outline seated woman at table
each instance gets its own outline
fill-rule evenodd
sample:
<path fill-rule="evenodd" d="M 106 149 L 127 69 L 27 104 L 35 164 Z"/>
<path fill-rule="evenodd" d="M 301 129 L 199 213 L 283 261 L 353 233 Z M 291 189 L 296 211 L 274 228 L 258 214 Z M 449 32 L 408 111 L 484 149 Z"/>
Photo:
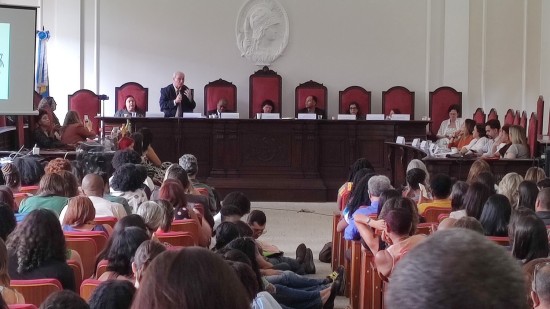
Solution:
<path fill-rule="evenodd" d="M 268 99 L 269 100 L 264 100 L 261 105 L 262 111 L 262 113 L 273 113 L 275 112 L 275 108 L 274 103 L 273 101 Z"/>
<path fill-rule="evenodd" d="M 46 110 L 39 110 L 39 114 L 36 117 L 37 126 L 34 130 L 34 136 L 35 142 L 37 147 L 46 149 L 57 148 L 63 148 L 67 146 L 59 140 L 56 136 L 51 129 L 51 125 L 50 118 Z"/>
<path fill-rule="evenodd" d="M 388 115 L 389 118 L 391 119 L 394 114 L 401 114 L 401 111 L 399 110 L 400 109 L 395 108 L 391 109 Z"/>
<path fill-rule="evenodd" d="M 356 116 L 356 119 L 365 119 L 365 116 L 361 114 L 361 112 L 358 104 L 356 103 L 358 102 L 351 102 L 349 105 L 348 110 L 348 114 L 351 114 Z"/>
<path fill-rule="evenodd" d="M 509 136 L 511 143 L 510 147 L 508 149 L 504 154 L 503 158 L 512 159 L 528 159 L 530 156 L 530 151 L 528 146 L 527 141 L 525 130 L 523 127 L 516 125 L 511 125 L 509 131 Z"/>
<path fill-rule="evenodd" d="M 489 140 L 486 136 L 486 132 L 484 124 L 478 124 L 474 126 L 473 134 L 473 138 L 468 145 L 461 148 L 460 153 L 465 154 L 476 154 L 480 155 L 487 149 Z"/>
<path fill-rule="evenodd" d="M 459 132 L 463 122 L 461 118 L 459 118 L 460 110 L 459 106 L 455 104 L 450 106 L 448 110 L 449 119 L 444 120 L 441 124 L 439 129 L 436 135 L 437 139 L 436 143 L 438 146 L 446 148 L 448 144 L 450 139 L 457 136 Z"/>
<path fill-rule="evenodd" d="M 512 143 L 510 139 L 509 130 L 510 132 L 510 125 L 504 125 L 501 129 L 499 134 L 498 141 L 500 141 L 500 145 L 497 146 L 497 150 L 494 155 L 495 157 L 500 158 L 504 157 L 505 154 L 511 145 Z"/>
<path fill-rule="evenodd" d="M 122 109 L 117 111 L 114 116 L 117 117 L 131 117 L 135 112 L 135 117 L 145 117 L 145 113 L 137 108 L 136 102 L 135 98 L 131 95 L 128 95 L 125 100 L 125 108 Z"/>
<path fill-rule="evenodd" d="M 465 146 L 469 145 L 469 144 L 473 139 L 473 132 L 476 124 L 474 120 L 470 119 L 466 119 L 462 125 L 461 129 L 457 136 L 454 136 L 449 139 L 449 142 L 448 147 L 450 148 L 455 147 L 459 149 L 461 149 Z"/>
<path fill-rule="evenodd" d="M 54 112 L 56 109 L 57 104 L 53 97 L 45 97 L 40 100 L 37 107 L 37 110 L 45 110 L 48 114 L 48 116 L 50 120 L 50 130 L 54 133 L 59 131 L 61 127 L 59 119 L 57 117 Z"/>
<path fill-rule="evenodd" d="M 85 126 L 80 119 L 78 113 L 75 111 L 69 111 L 66 115 L 63 126 L 61 129 L 61 142 L 62 142 L 68 145 L 74 145 L 80 142 L 84 142 L 88 138 L 93 138 L 97 136 L 91 129 L 91 124 L 88 120 L 87 126 Z"/>

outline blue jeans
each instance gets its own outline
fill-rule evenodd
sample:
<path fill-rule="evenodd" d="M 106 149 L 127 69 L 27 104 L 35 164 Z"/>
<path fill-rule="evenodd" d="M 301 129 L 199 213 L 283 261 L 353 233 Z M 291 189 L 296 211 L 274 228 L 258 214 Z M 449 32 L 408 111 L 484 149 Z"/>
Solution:
<path fill-rule="evenodd" d="M 302 264 L 298 263 L 296 259 L 295 259 L 282 256 L 280 257 L 268 258 L 267 261 L 272 264 L 273 264 L 273 268 L 277 270 L 282 270 L 284 271 L 289 270 L 299 274 L 305 274 L 304 267 Z"/>
<path fill-rule="evenodd" d="M 284 306 L 299 309 L 320 309 L 323 305 L 319 291 L 305 291 L 288 287 L 283 285 L 275 284 L 276 289 L 276 293 L 272 295 L 278 303 Z"/>
<path fill-rule="evenodd" d="M 319 291 L 327 287 L 327 282 L 323 279 L 317 279 L 309 278 L 298 275 L 291 271 L 284 271 L 278 275 L 266 276 L 265 279 L 270 283 L 274 285 L 283 285 L 291 288 L 302 289 L 310 288 L 314 288 L 313 290 Z"/>

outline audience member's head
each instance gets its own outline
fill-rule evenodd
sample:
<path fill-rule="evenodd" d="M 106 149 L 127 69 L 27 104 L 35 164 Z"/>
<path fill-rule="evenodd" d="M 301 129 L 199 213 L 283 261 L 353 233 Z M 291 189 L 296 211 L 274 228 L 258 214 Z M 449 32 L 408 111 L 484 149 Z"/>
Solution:
<path fill-rule="evenodd" d="M 104 188 L 105 186 L 102 177 L 96 174 L 88 174 L 82 179 L 82 183 L 81 187 L 84 194 L 88 196 L 103 197 L 104 193 Z"/>
<path fill-rule="evenodd" d="M 545 170 L 539 167 L 531 167 L 526 172 L 524 180 L 528 181 L 532 181 L 535 183 L 537 183 L 542 180 L 546 178 Z"/>
<path fill-rule="evenodd" d="M 385 203 L 390 199 L 396 197 L 401 197 L 402 195 L 402 193 L 394 189 L 390 189 L 388 190 L 384 190 L 381 194 L 379 198 L 379 203 L 377 213 L 379 215 Z"/>
<path fill-rule="evenodd" d="M 537 183 L 537 188 L 538 186 L 539 190 L 542 190 L 544 188 L 550 188 L 550 178 L 546 178 L 538 182 Z"/>
<path fill-rule="evenodd" d="M 52 174 L 45 174 L 40 181 L 39 188 L 37 192 L 37 196 L 65 196 L 65 188 L 62 176 L 58 174 L 54 173 Z"/>
<path fill-rule="evenodd" d="M 523 177 L 517 173 L 512 172 L 505 175 L 500 182 L 498 188 L 498 193 L 506 196 L 509 200 L 511 205 L 516 209 L 518 203 L 519 195 L 518 188 L 520 184 L 523 180 Z"/>
<path fill-rule="evenodd" d="M 273 101 L 268 99 L 266 100 L 264 100 L 261 105 L 262 111 L 262 113 L 272 113 L 276 112 L 275 109 L 275 105 Z"/>
<path fill-rule="evenodd" d="M 128 309 L 131 307 L 133 298 L 136 291 L 136 289 L 130 281 L 122 280 L 108 280 L 103 282 L 95 289 L 90 298 L 89 303 L 90 309 Z"/>
<path fill-rule="evenodd" d="M 550 188 L 543 188 L 545 189 L 541 189 L 537 196 L 537 197 L 535 205 L 535 211 L 539 212 L 540 211 L 550 211 Z"/>
<path fill-rule="evenodd" d="M 379 198 L 381 193 L 386 190 L 391 189 L 392 189 L 391 182 L 387 176 L 381 175 L 376 175 L 371 177 L 368 181 L 368 188 L 369 194 L 371 201 L 380 199 Z"/>
<path fill-rule="evenodd" d="M 14 253 L 17 259 L 17 273 L 22 273 L 31 271 L 39 267 L 48 262 L 54 261 L 63 262 L 66 260 L 66 245 L 64 236 L 59 221 L 53 211 L 45 209 L 38 209 L 29 213 L 10 235 L 8 238 L 7 246 L 8 250 Z"/>
<path fill-rule="evenodd" d="M 161 225 L 165 219 L 165 215 L 164 210 L 159 204 L 154 201 L 147 201 L 140 204 L 137 209 L 136 214 L 140 215 L 144 220 L 147 227 L 150 233 L 154 233 Z"/>
<path fill-rule="evenodd" d="M 62 223 L 64 225 L 69 225 L 75 227 L 79 227 L 83 225 L 93 223 L 95 216 L 96 212 L 92 201 L 88 197 L 84 196 L 77 196 L 70 199 L 67 206 L 67 210 Z"/>
<path fill-rule="evenodd" d="M 4 164 L 3 164 L 1 169 L 4 181 L 5 181 L 5 185 L 11 189 L 13 191 L 18 192 L 20 187 L 21 187 L 21 176 L 18 169 L 16 165 L 12 163 L 6 163 Z"/>
<path fill-rule="evenodd" d="M 451 194 L 452 184 L 451 178 L 447 175 L 443 174 L 438 174 L 433 177 L 430 183 L 430 188 L 434 199 L 445 199 L 449 198 L 450 194 Z"/>
<path fill-rule="evenodd" d="M 15 213 L 18 209 L 18 205 L 16 204 L 13 192 L 9 187 L 5 186 L 0 186 L 0 202 L 6 203 L 7 205 L 11 207 L 11 208 Z"/>
<path fill-rule="evenodd" d="M 233 205 L 228 205 L 223 207 L 222 207 L 220 211 L 221 218 L 221 222 L 230 222 L 235 223 L 242 219 L 243 214 L 241 210 L 237 207 Z"/>
<path fill-rule="evenodd" d="M 266 216 L 264 212 L 260 210 L 252 210 L 248 216 L 247 221 L 248 225 L 252 228 L 253 232 L 253 237 L 256 239 L 261 236 L 264 232 L 266 225 Z"/>
<path fill-rule="evenodd" d="M 537 197 L 539 190 L 537 186 L 534 182 L 530 181 L 522 181 L 518 188 L 518 195 L 519 195 L 517 208 L 523 207 L 528 208 L 535 211 L 535 205 Z"/>
<path fill-rule="evenodd" d="M 139 284 L 145 272 L 149 265 L 153 260 L 157 256 L 163 252 L 166 251 L 166 247 L 161 243 L 157 241 L 153 240 L 146 240 L 137 248 L 132 264 L 132 270 L 136 279 L 136 283 Z"/>
<path fill-rule="evenodd" d="M 233 269 L 239 278 L 241 282 L 245 288 L 247 292 L 248 297 L 248 301 L 251 302 L 255 299 L 260 290 L 258 283 L 257 283 L 255 274 L 251 266 L 248 264 L 241 262 L 232 261 L 228 261 L 228 263 Z"/>
<path fill-rule="evenodd" d="M 169 232 L 174 218 L 174 209 L 169 201 L 168 201 L 160 199 L 155 201 L 158 205 L 162 208 L 164 216 L 163 217 L 161 223 L 159 227 L 162 232 Z"/>
<path fill-rule="evenodd" d="M 147 177 L 147 172 L 145 167 L 138 165 L 130 163 L 126 163 L 121 166 L 114 172 L 110 185 L 114 190 L 124 192 L 135 191 L 142 188 L 143 183 Z"/>
<path fill-rule="evenodd" d="M 61 176 L 63 180 L 64 194 L 65 197 L 74 197 L 78 195 L 79 193 L 79 187 L 77 178 L 70 172 L 68 171 L 64 171 L 64 170 L 57 173 Z"/>
<path fill-rule="evenodd" d="M 131 265 L 131 261 L 134 257 L 136 250 L 144 241 L 149 240 L 149 236 L 145 230 L 137 227 L 128 227 L 118 233 L 113 235 L 112 245 L 106 255 L 106 259 L 108 260 L 107 271 L 112 271 L 118 275 L 123 276 L 131 277 L 133 273 Z"/>
<path fill-rule="evenodd" d="M 179 158 L 179 165 L 187 172 L 190 177 L 194 178 L 194 177 L 198 172 L 198 164 L 197 159 L 194 155 L 190 154 L 185 154 Z"/>
<path fill-rule="evenodd" d="M 230 192 L 230 193 L 226 195 L 222 202 L 223 207 L 224 206 L 231 205 L 238 207 L 241 211 L 242 215 L 248 214 L 250 211 L 251 204 L 249 199 L 248 199 L 244 193 L 240 192 Z"/>
<path fill-rule="evenodd" d="M 496 181 L 493 174 L 489 172 L 483 172 L 478 175 L 476 180 L 474 181 L 481 183 L 485 185 L 489 188 L 490 192 L 491 195 L 496 194 Z"/>
<path fill-rule="evenodd" d="M 85 166 L 83 162 L 84 161 L 74 160 L 72 161 L 71 162 L 71 171 L 70 171 L 76 178 L 78 184 L 80 187 L 83 178 L 84 176 L 84 168 Z"/>
<path fill-rule="evenodd" d="M 479 220 L 483 211 L 483 208 L 487 200 L 491 194 L 490 189 L 486 186 L 478 182 L 473 182 L 469 186 L 463 201 L 464 208 L 467 216 L 473 217 Z"/>
<path fill-rule="evenodd" d="M 491 119 L 486 122 L 486 134 L 488 138 L 494 139 L 498 137 L 500 132 L 501 126 L 501 125 L 498 119 Z"/>
<path fill-rule="evenodd" d="M 485 236 L 497 236 L 501 237 L 508 236 L 508 226 L 510 219 L 512 208 L 507 198 L 504 195 L 496 194 L 489 197 L 485 203 L 479 220 L 484 230 Z"/>
<path fill-rule="evenodd" d="M 473 217 L 471 217 L 465 216 L 456 221 L 454 225 L 455 228 L 462 228 L 472 230 L 484 235 L 484 231 L 483 227 L 479 221 Z"/>
<path fill-rule="evenodd" d="M 215 250 L 219 250 L 225 246 L 234 239 L 238 238 L 240 236 L 239 231 L 235 223 L 229 222 L 222 222 L 216 229 L 216 243 L 214 247 Z"/>
<path fill-rule="evenodd" d="M 68 290 L 63 290 L 52 293 L 48 296 L 40 306 L 39 309 L 90 309 L 90 306 L 79 295 L 72 291 Z"/>
<path fill-rule="evenodd" d="M 426 174 L 422 169 L 418 168 L 412 168 L 414 169 L 409 170 L 406 175 L 406 180 L 407 184 L 411 189 L 415 190 L 419 190 L 420 188 L 420 184 L 424 185 L 425 184 Z"/>
<path fill-rule="evenodd" d="M 364 171 L 369 171 L 368 169 L 364 169 L 359 171 L 354 175 L 356 176 L 354 180 L 348 203 L 347 202 L 346 208 L 350 217 L 352 216 L 354 212 L 362 206 L 371 206 L 371 200 L 369 196 L 369 189 L 368 184 L 370 180 L 375 174 L 369 172 L 363 176 Z M 362 175 L 363 175 L 361 178 L 357 178 Z"/>
<path fill-rule="evenodd" d="M 168 201 L 173 207 L 175 215 L 175 219 L 184 219 L 189 218 L 187 207 L 187 202 L 184 189 L 179 180 L 172 179 L 166 179 L 163 183 L 159 191 L 159 198 Z"/>
<path fill-rule="evenodd" d="M 170 179 L 174 179 L 180 181 L 180 182 L 185 190 L 186 190 L 186 192 L 190 185 L 190 180 L 189 180 L 187 172 L 180 166 L 176 164 L 171 164 L 168 168 L 165 173 L 164 181 L 165 180 Z"/>
<path fill-rule="evenodd" d="M 123 165 L 128 163 L 139 164 L 141 163 L 141 158 L 140 154 L 135 151 L 131 149 L 127 149 L 123 150 L 119 150 L 114 153 L 111 163 L 113 168 L 116 170 Z"/>
<path fill-rule="evenodd" d="M 371 171 L 369 172 L 374 172 L 374 169 L 371 163 L 365 158 L 359 158 L 350 166 L 348 176 L 348 182 L 353 182 L 354 177 L 357 172 L 362 169 L 367 169 Z"/>
<path fill-rule="evenodd" d="M 382 219 L 384 219 L 386 223 L 386 233 L 391 237 L 405 237 L 410 235 L 413 224 L 413 219 L 416 214 L 410 210 L 405 208 L 396 208 L 398 209 L 393 209 L 386 213 Z"/>
<path fill-rule="evenodd" d="M 462 229 L 452 229 L 436 233 L 414 248 L 404 257 L 394 270 L 385 294 L 384 304 L 388 309 L 401 308 L 415 309 L 420 308 L 440 309 L 445 308 L 525 308 L 524 281 L 519 265 L 513 260 L 505 249 L 493 243 L 478 233 Z"/>
<path fill-rule="evenodd" d="M 246 291 L 236 274 L 231 268 L 220 256 L 205 249 L 196 247 L 192 247 L 174 251 L 167 251 L 161 254 L 151 263 L 133 302 L 132 309 L 154 309 L 177 308 L 185 309 L 198 308 L 218 308 L 233 309 L 250 308 L 250 303 Z"/>
<path fill-rule="evenodd" d="M 511 246 L 512 255 L 523 263 L 526 263 L 537 258 L 548 257 L 549 251 L 547 231 L 543 221 L 537 217 L 535 213 L 529 209 L 525 208 L 515 209 L 511 217 L 509 225 L 509 235 Z"/>
<path fill-rule="evenodd" d="M 246 223 L 243 221 L 239 220 L 235 222 L 234 223 L 236 227 L 239 232 L 239 236 L 242 237 L 253 237 L 253 231 L 251 227 Z M 264 229 L 263 232 L 264 234 L 268 231 Z"/>
<path fill-rule="evenodd" d="M 484 172 L 491 173 L 491 169 L 489 165 L 485 160 L 481 159 L 477 159 L 472 165 L 470 168 L 467 178 L 466 183 L 470 184 L 476 181 L 479 175 Z"/>
<path fill-rule="evenodd" d="M 71 172 L 72 168 L 70 161 L 66 159 L 60 158 L 56 158 L 50 161 L 49 161 L 47 165 L 45 166 L 44 170 L 46 174 L 53 173 L 58 173 L 62 171 L 66 171 Z"/>
<path fill-rule="evenodd" d="M 6 241 L 8 236 L 13 232 L 16 226 L 16 221 L 12 207 L 12 206 L 0 201 L 0 239 Z"/>
<path fill-rule="evenodd" d="M 250 260 L 252 269 L 255 271 L 258 284 L 261 287 L 263 287 L 262 281 L 262 277 L 259 270 L 259 266 L 257 261 L 257 257 L 259 254 L 255 241 L 250 237 L 240 237 L 231 241 L 226 247 L 228 249 L 234 249 L 239 250 L 245 254 L 248 258 Z"/>
<path fill-rule="evenodd" d="M 529 292 L 529 303 L 531 308 L 550 308 L 550 258 L 540 258 L 531 261 L 524 265 L 523 269 L 526 276 L 526 279 Z"/>
<path fill-rule="evenodd" d="M 416 233 L 416 229 L 419 221 L 418 211 L 416 205 L 414 201 L 408 198 L 398 197 L 394 197 L 386 201 L 379 215 L 379 218 L 384 219 L 387 213 L 388 213 L 392 210 L 399 209 L 403 208 L 412 213 L 412 223 L 409 230 L 409 235 L 413 235 Z"/>
<path fill-rule="evenodd" d="M 449 229 L 455 227 L 456 221 L 457 223 L 457 219 L 453 218 L 447 217 L 440 222 L 437 227 L 437 231 L 439 231 Z"/>
<path fill-rule="evenodd" d="M 466 182 L 462 181 L 456 181 L 452 188 L 450 197 L 451 201 L 451 207 L 453 211 L 464 209 L 464 201 L 466 193 L 469 187 L 469 186 Z"/>
<path fill-rule="evenodd" d="M 408 164 L 406 172 L 407 172 L 414 168 L 419 168 L 423 170 L 426 174 L 425 183 L 428 184 L 430 183 L 430 176 L 428 172 L 427 168 L 423 161 L 422 161 L 418 159 L 413 159 Z"/>
<path fill-rule="evenodd" d="M 38 184 L 44 174 L 44 169 L 39 160 L 33 156 L 27 157 L 18 157 L 13 160 L 13 164 L 17 167 L 21 177 L 21 186 L 29 186 Z"/>

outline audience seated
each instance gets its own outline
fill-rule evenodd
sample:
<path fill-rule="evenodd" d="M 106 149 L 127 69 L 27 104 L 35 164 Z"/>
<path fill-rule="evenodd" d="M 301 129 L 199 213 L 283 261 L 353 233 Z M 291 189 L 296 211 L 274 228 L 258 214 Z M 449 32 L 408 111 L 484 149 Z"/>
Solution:
<path fill-rule="evenodd" d="M 15 216 L 13 212 L 12 206 L 4 202 L 0 201 L 0 239 L 6 241 L 8 236 L 12 233 L 16 226 L 16 220 Z"/>
<path fill-rule="evenodd" d="M 62 148 L 67 146 L 59 140 L 60 138 L 58 132 L 52 131 L 52 124 L 49 117 L 48 113 L 44 110 L 39 110 L 39 114 L 36 116 L 35 120 L 37 125 L 33 132 L 34 139 L 36 146 L 43 149 Z"/>
<path fill-rule="evenodd" d="M 449 176 L 442 174 L 438 174 L 431 180 L 430 184 L 430 188 L 433 199 L 434 200 L 430 202 L 426 202 L 418 204 L 418 214 L 423 215 L 426 208 L 430 207 L 434 207 L 443 209 L 447 209 L 451 210 L 451 201 L 449 197 L 451 193 L 452 186 L 452 182 Z"/>
<path fill-rule="evenodd" d="M 95 217 L 95 209 L 92 202 L 88 197 L 82 196 L 77 196 L 69 200 L 63 220 L 61 220 L 63 230 L 69 232 L 76 232 L 80 231 L 84 232 L 91 231 L 100 231 L 109 234 L 112 230 L 110 226 L 105 224 L 96 224 L 93 222 Z"/>
<path fill-rule="evenodd" d="M 430 175 L 424 162 L 418 159 L 412 159 L 407 166 L 407 168 L 406 172 L 408 173 L 411 169 L 415 168 L 419 168 L 423 170 L 426 174 L 426 177 L 425 182 L 428 186 L 430 183 Z"/>
<path fill-rule="evenodd" d="M 13 233 L 9 236 L 7 244 L 9 255 L 9 262 L 8 264 L 9 274 L 12 279 L 20 279 L 25 280 L 32 279 L 53 278 L 59 280 L 64 289 L 76 291 L 74 276 L 72 269 L 66 264 L 67 252 L 64 236 L 59 222 L 56 216 L 52 211 L 45 209 L 36 209 L 28 214 L 24 220 L 17 226 Z"/>
<path fill-rule="evenodd" d="M 137 249 L 142 243 L 150 238 L 146 231 L 138 227 L 128 227 L 112 236 L 112 243 L 109 249 L 106 253 L 105 257 L 108 262 L 107 267 L 107 271 L 100 276 L 97 280 L 104 281 L 111 279 L 127 280 L 133 283 L 135 279 L 132 272 L 131 261 L 133 258 Z"/>
<path fill-rule="evenodd" d="M 42 163 L 42 159 L 38 157 L 34 156 L 27 156 L 23 157 L 18 157 L 13 160 L 13 164 L 18 168 L 16 169 L 20 172 L 21 178 L 21 186 L 31 186 L 36 185 L 40 182 L 41 178 L 44 174 L 44 168 L 41 163 Z"/>
<path fill-rule="evenodd" d="M 355 173 L 352 184 L 353 184 L 351 191 L 349 195 L 345 195 L 341 201 L 346 203 L 342 211 L 342 215 L 340 220 L 336 228 L 337 232 L 341 232 L 345 230 L 348 226 L 349 222 L 356 210 L 366 207 L 371 205 L 368 188 L 368 182 L 372 176 L 376 176 L 370 169 L 364 168 Z"/>
<path fill-rule="evenodd" d="M 452 211 L 449 216 L 450 218 L 459 219 L 463 216 L 465 216 L 464 204 L 465 196 L 469 187 L 467 183 L 463 181 L 456 181 L 452 188 L 450 197 L 451 201 L 451 209 Z"/>
<path fill-rule="evenodd" d="M 514 172 L 505 175 L 501 180 L 498 186 L 498 193 L 505 195 L 509 199 L 510 203 L 514 209 L 517 209 L 518 202 L 519 198 L 519 194 L 518 189 L 520 184 L 523 180 L 522 176 Z"/>
<path fill-rule="evenodd" d="M 430 199 L 425 185 L 426 174 L 423 169 L 418 168 L 414 168 L 406 172 L 406 178 L 407 184 L 403 191 L 403 197 L 407 197 L 412 199 L 416 203 L 422 200 Z"/>
<path fill-rule="evenodd" d="M 140 204 L 148 200 L 147 194 L 145 192 L 142 185 L 147 177 L 147 171 L 143 166 L 130 163 L 126 163 L 119 167 L 114 173 L 111 182 L 111 195 L 122 197 L 127 200 L 132 210 L 133 214 Z"/>
<path fill-rule="evenodd" d="M 53 293 L 45 299 L 43 303 L 40 305 L 39 309 L 88 309 L 91 307 L 79 295 L 72 291 L 63 290 L 65 291 L 58 291 Z"/>
<path fill-rule="evenodd" d="M 535 210 L 537 217 L 539 217 L 543 221 L 546 226 L 550 225 L 550 188 L 545 188 L 541 189 L 537 196 L 537 198 L 535 204 Z"/>
<path fill-rule="evenodd" d="M 492 236 L 503 237 L 508 236 L 508 226 L 510 219 L 512 208 L 507 198 L 504 195 L 496 194 L 489 197 L 485 203 L 479 220 L 484 230 L 484 234 L 487 236 Z"/>
<path fill-rule="evenodd" d="M 505 249 L 493 243 L 477 233 L 463 229 L 452 229 L 436 233 L 411 250 L 396 268 L 392 275 L 391 280 L 384 294 L 384 306 L 389 309 L 402 308 L 416 309 L 425 308 L 439 309 L 446 308 L 525 308 L 525 289 L 523 276 L 517 262 L 513 260 Z"/>
<path fill-rule="evenodd" d="M 165 213 L 165 209 L 158 204 L 154 201 L 146 201 L 139 205 L 135 213 L 139 215 L 143 218 L 148 230 L 151 235 L 155 233 L 160 227 L 165 220 L 166 215 Z"/>
<path fill-rule="evenodd" d="M 153 147 L 152 148 L 153 136 L 151 130 L 145 127 L 141 127 L 139 131 L 133 134 L 132 137 L 134 140 L 134 149 L 137 153 L 141 155 L 142 160 L 141 164 L 143 164 L 147 169 L 147 175 L 150 176 L 154 183 L 159 184 L 162 182 L 165 172 L 166 167 L 171 164 L 169 163 L 163 164 L 156 153 Z"/>
<path fill-rule="evenodd" d="M 533 308 L 550 308 L 550 259 L 537 259 L 532 261 L 533 262 L 537 261 L 538 263 L 534 265 L 533 270 L 529 273 L 533 275 L 531 276 L 531 280 L 527 282 L 528 287 L 529 286 L 531 302 Z"/>
<path fill-rule="evenodd" d="M 215 211 L 212 213 L 219 211 L 220 207 L 220 203 L 215 195 L 214 189 L 206 184 L 200 182 L 196 177 L 198 173 L 198 164 L 197 159 L 194 155 L 190 154 L 185 154 L 179 158 L 179 165 L 187 172 L 189 180 L 195 189 L 203 189 L 207 190 L 209 199 L 210 199 L 210 203 L 211 207 L 215 207 Z"/>
<path fill-rule="evenodd" d="M 133 298 L 136 292 L 136 288 L 131 284 L 133 283 L 123 280 L 108 280 L 101 283 L 94 291 L 89 301 L 90 309 L 128 309 L 131 307 Z"/>
<path fill-rule="evenodd" d="M 216 242 L 213 251 L 218 251 L 225 247 L 228 243 L 237 238 L 244 235 L 241 235 L 235 223 L 227 221 L 228 222 L 223 222 L 217 227 L 215 235 L 216 237 Z"/>
<path fill-rule="evenodd" d="M 44 175 L 40 181 L 39 187 L 37 195 L 26 198 L 20 203 L 19 210 L 20 213 L 26 214 L 36 209 L 47 209 L 55 213 L 58 217 L 65 205 L 67 205 L 68 199 L 65 190 L 65 185 L 63 177 L 58 174 L 53 173 Z"/>
<path fill-rule="evenodd" d="M 466 217 L 463 217 L 456 221 L 454 225 L 455 228 L 462 228 L 472 230 L 484 235 L 484 232 L 483 227 L 480 222 L 476 219 L 472 217 Z M 439 226 L 438 228 L 438 232 L 440 230 Z"/>
<path fill-rule="evenodd" d="M 119 150 L 115 152 L 111 161 L 112 167 L 116 170 L 124 164 L 126 163 L 141 164 L 142 159 L 140 155 L 132 149 L 128 148 L 123 150 Z M 155 188 L 155 185 L 152 179 L 148 175 L 144 183 L 152 192 Z M 112 178 L 108 181 L 110 182 Z"/>
<path fill-rule="evenodd" d="M 343 210 L 343 208 L 347 203 L 350 197 L 353 185 L 354 180 L 357 172 L 361 170 L 366 169 L 373 173 L 374 173 L 374 169 L 371 164 L 366 158 L 361 158 L 357 160 L 350 166 L 348 176 L 347 182 L 342 185 L 338 190 L 337 201 L 337 205 L 339 210 Z M 365 173 L 366 176 L 366 170 Z"/>
<path fill-rule="evenodd" d="M 238 221 L 243 216 L 250 212 L 250 201 L 243 192 L 231 192 L 225 196 L 222 202 L 222 207 L 233 206 L 239 210 L 233 209 L 231 211 L 232 217 L 233 215 L 235 220 L 237 216 L 239 216 Z M 223 222 L 222 216 L 224 216 L 222 209 L 218 214 L 214 216 L 214 228 L 216 228 L 219 223 Z M 227 217 L 228 211 L 225 215 Z"/>
<path fill-rule="evenodd" d="M 242 262 L 238 262 L 228 261 L 229 265 L 234 269 L 236 273 L 243 285 L 246 289 L 251 306 L 252 309 L 268 308 L 273 309 L 283 309 L 269 293 L 265 291 L 261 291 L 259 286 L 256 280 L 254 272 L 250 265 Z"/>
<path fill-rule="evenodd" d="M 476 220 L 480 220 L 486 202 L 491 195 L 490 189 L 486 186 L 478 182 L 473 182 L 469 187 L 464 198 L 464 215 L 475 218 Z"/>
<path fill-rule="evenodd" d="M 493 174 L 489 172 L 481 172 L 477 177 L 475 181 L 483 184 L 489 188 L 490 194 L 491 195 L 496 194 L 498 187 L 496 186 L 496 182 L 495 178 Z"/>
<path fill-rule="evenodd" d="M 509 225 L 509 236 L 511 244 L 512 255 L 523 264 L 537 258 L 548 257 L 549 252 L 548 237 L 546 228 L 542 220 L 536 216 L 534 212 L 526 208 L 515 209 L 511 217 Z"/>
<path fill-rule="evenodd" d="M 0 295 L 8 305 L 17 304 L 25 304 L 25 299 L 23 295 L 14 289 L 10 288 L 10 277 L 8 273 L 8 252 L 4 240 L 0 239 Z"/>
<path fill-rule="evenodd" d="M 120 219 L 127 215 L 126 211 L 122 204 L 112 202 L 104 198 L 104 189 L 105 185 L 102 179 L 99 175 L 93 174 L 88 174 L 83 178 L 82 183 L 82 191 L 92 202 L 96 212 L 95 217 L 97 218 L 110 217 L 114 217 Z"/>
<path fill-rule="evenodd" d="M 519 195 L 517 208 L 523 207 L 528 208 L 535 211 L 535 206 L 536 200 L 539 190 L 537 186 L 534 182 L 530 181 L 522 181 L 518 188 L 518 195 Z"/>
<path fill-rule="evenodd" d="M 18 169 L 15 164 L 11 163 L 6 163 L 2 165 L 1 169 L 4 182 L 5 185 L 14 193 L 18 193 L 21 187 L 21 177 Z"/>
<path fill-rule="evenodd" d="M 60 158 L 56 158 L 51 160 L 45 165 L 44 172 L 47 174 L 55 173 L 59 174 L 62 171 L 66 171 L 71 172 L 72 167 L 70 161 L 66 159 Z"/>
<path fill-rule="evenodd" d="M 466 182 L 469 184 L 473 183 L 473 182 L 477 181 L 479 175 L 484 172 L 491 173 L 491 168 L 487 162 L 483 159 L 477 159 L 472 165 L 470 168 L 467 178 Z"/>
<path fill-rule="evenodd" d="M 133 302 L 132 309 L 196 308 L 215 308 L 236 309 L 249 308 L 250 304 L 246 291 L 235 273 L 222 258 L 203 248 L 192 247 L 174 251 L 168 251 L 161 254 L 152 261 L 144 277 Z"/>
<path fill-rule="evenodd" d="M 539 167 L 532 167 L 528 169 L 524 178 L 525 181 L 531 181 L 537 184 L 540 181 L 544 180 L 546 177 L 545 170 Z"/>
<path fill-rule="evenodd" d="M 134 256 L 132 263 L 132 269 L 135 279 L 135 284 L 136 288 L 139 288 L 139 284 L 144 276 L 145 272 L 149 265 L 153 260 L 157 256 L 166 250 L 165 246 L 159 242 L 154 240 L 146 240 L 138 247 Z"/>
<path fill-rule="evenodd" d="M 63 184 L 65 195 L 68 198 L 74 197 L 80 194 L 79 189 L 78 181 L 75 175 L 72 174 L 72 172 L 66 171 L 60 171 L 58 174 L 62 177 L 63 181 Z"/>

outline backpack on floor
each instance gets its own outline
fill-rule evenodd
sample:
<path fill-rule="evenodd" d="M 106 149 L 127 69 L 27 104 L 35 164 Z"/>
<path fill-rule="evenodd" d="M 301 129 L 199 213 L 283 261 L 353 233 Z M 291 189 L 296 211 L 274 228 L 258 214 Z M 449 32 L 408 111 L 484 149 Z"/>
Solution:
<path fill-rule="evenodd" d="M 332 242 L 329 242 L 324 245 L 319 254 L 319 260 L 322 262 L 326 263 L 330 263 L 332 258 Z"/>

